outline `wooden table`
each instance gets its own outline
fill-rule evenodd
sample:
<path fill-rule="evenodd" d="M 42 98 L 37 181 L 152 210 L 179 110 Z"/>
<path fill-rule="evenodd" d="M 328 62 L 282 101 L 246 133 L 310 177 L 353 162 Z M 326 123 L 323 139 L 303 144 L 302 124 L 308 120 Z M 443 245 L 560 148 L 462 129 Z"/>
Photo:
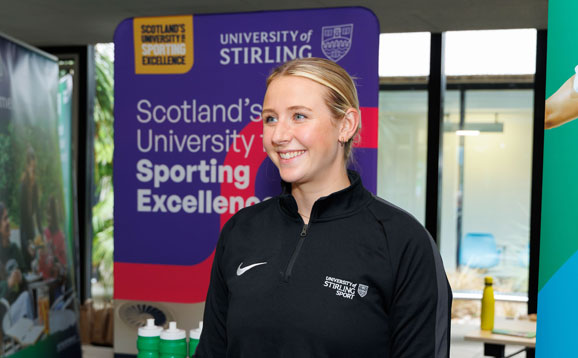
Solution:
<path fill-rule="evenodd" d="M 465 335 L 465 340 L 472 341 L 478 341 L 484 343 L 484 355 L 494 357 L 505 357 L 505 345 L 513 345 L 524 346 L 525 348 L 515 354 L 528 350 L 528 357 L 534 357 L 536 338 L 528 338 L 499 334 L 494 334 L 490 331 L 477 330 Z M 536 322 L 527 320 L 516 320 L 512 319 L 496 318 L 494 326 L 495 329 L 503 329 L 519 331 L 536 332 Z"/>

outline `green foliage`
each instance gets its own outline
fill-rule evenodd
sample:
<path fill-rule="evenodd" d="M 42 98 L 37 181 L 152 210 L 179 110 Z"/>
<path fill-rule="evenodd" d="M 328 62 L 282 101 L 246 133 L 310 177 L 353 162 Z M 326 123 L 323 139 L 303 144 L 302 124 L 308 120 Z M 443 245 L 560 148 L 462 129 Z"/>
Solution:
<path fill-rule="evenodd" d="M 112 176 L 113 167 L 112 163 L 114 147 L 113 108 L 114 99 L 113 62 L 107 53 L 107 48 L 99 44 L 96 48 L 96 98 L 94 114 L 95 129 L 94 148 L 94 156 L 95 160 L 94 177 L 98 201 L 93 207 L 93 265 L 97 271 L 99 280 L 105 289 L 105 293 L 112 293 L 113 275 L 113 206 L 114 196 Z"/>
<path fill-rule="evenodd" d="M 11 126 L 6 125 L 6 133 L 0 133 L 0 173 L 3 173 L 0 176 L 0 200 L 10 207 L 10 202 L 6 199 L 10 198 L 9 194 L 13 185 L 13 175 L 9 175 L 9 173 L 13 173 L 13 163 L 11 153 Z"/>
<path fill-rule="evenodd" d="M 113 252 L 114 248 L 113 243 L 113 198 L 111 177 L 103 177 L 101 180 L 101 186 L 105 190 L 101 190 L 100 199 L 93 208 L 93 264 L 97 270 L 100 281 L 104 288 L 105 293 L 112 293 L 113 275 Z"/>
<path fill-rule="evenodd" d="M 58 145 L 57 118 L 51 117 L 49 113 L 45 116 L 30 116 L 19 111 L 12 117 L 10 147 L 11 169 L 7 173 L 12 176 L 9 183 L 7 198 L 12 224 L 17 227 L 20 225 L 21 199 L 22 192 L 21 183 L 27 165 L 26 154 L 29 148 L 33 149 L 36 160 L 35 179 L 37 184 L 39 201 L 38 203 L 41 225 L 45 226 L 47 222 L 46 212 L 49 199 L 52 195 L 62 204 L 63 192 L 60 153 Z M 60 205 L 61 211 L 59 217 L 63 218 L 63 205 Z"/>
<path fill-rule="evenodd" d="M 95 130 L 95 140 L 94 144 L 95 156 L 95 181 L 98 193 L 103 189 L 99 186 L 103 183 L 102 178 L 106 182 L 112 175 L 112 164 L 114 145 L 113 137 L 114 133 L 113 127 L 114 119 L 113 113 L 114 93 L 113 66 L 113 62 L 104 51 L 99 51 L 97 46 L 96 57 L 96 101 L 94 114 Z"/>

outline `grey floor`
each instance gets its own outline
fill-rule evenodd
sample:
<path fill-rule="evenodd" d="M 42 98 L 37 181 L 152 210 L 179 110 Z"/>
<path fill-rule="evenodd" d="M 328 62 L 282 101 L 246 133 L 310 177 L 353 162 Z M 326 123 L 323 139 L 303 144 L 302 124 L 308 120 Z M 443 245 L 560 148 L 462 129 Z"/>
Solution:
<path fill-rule="evenodd" d="M 482 343 L 476 342 L 469 342 L 464 340 L 464 335 L 472 331 L 479 329 L 479 319 L 463 319 L 452 321 L 451 336 L 450 358 L 483 358 L 483 347 Z M 83 358 L 113 358 L 113 349 L 109 348 L 89 346 L 83 346 Z M 506 349 L 506 355 L 512 354 L 520 350 L 523 347 L 513 346 L 508 346 Z M 525 353 L 520 353 L 514 357 L 517 358 L 524 358 L 526 357 Z"/>

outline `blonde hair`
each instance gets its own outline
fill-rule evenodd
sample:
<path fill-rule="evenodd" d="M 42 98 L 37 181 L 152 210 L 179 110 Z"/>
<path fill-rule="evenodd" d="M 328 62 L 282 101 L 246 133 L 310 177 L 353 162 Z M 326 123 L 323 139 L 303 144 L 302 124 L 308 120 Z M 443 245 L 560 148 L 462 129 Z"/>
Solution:
<path fill-rule="evenodd" d="M 352 77 L 339 65 L 331 61 L 320 58 L 311 57 L 306 58 L 291 60 L 275 68 L 269 76 L 266 83 L 268 87 L 273 80 L 282 76 L 295 76 L 307 78 L 322 85 L 327 88 L 325 97 L 325 101 L 332 114 L 335 119 L 342 119 L 349 108 L 355 108 L 360 114 L 359 102 L 356 88 Z M 359 121 L 359 125 L 355 133 L 344 145 L 344 154 L 347 162 L 350 157 L 354 138 L 356 137 L 361 128 L 361 121 Z"/>

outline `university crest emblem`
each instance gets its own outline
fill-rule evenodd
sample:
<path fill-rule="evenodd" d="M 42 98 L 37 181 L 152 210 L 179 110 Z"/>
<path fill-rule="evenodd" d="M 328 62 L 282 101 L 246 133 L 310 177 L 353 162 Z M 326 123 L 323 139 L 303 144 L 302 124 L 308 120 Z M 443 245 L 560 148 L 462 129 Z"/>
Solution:
<path fill-rule="evenodd" d="M 358 287 L 357 291 L 360 297 L 365 297 L 368 291 L 368 287 L 367 285 L 359 284 Z"/>
<path fill-rule="evenodd" d="M 343 58 L 349 51 L 351 47 L 353 30 L 353 24 L 345 24 L 341 25 L 327 26 L 322 27 L 322 51 L 327 58 L 335 62 L 337 62 Z"/>

